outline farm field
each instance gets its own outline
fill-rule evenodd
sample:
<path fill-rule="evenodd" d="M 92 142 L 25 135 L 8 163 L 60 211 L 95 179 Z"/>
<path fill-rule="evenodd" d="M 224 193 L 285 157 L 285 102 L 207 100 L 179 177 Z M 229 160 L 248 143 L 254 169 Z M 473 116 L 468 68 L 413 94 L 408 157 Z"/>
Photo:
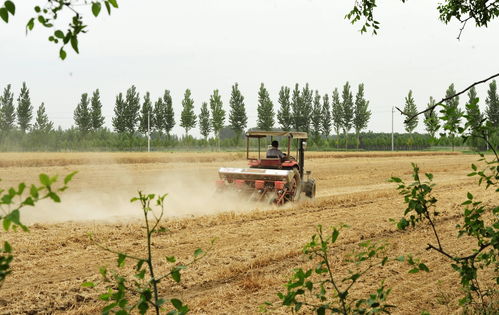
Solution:
<path fill-rule="evenodd" d="M 442 152 L 357 152 L 348 153 L 306 152 L 306 167 L 317 181 L 317 198 L 278 208 L 243 202 L 234 197 L 221 198 L 213 194 L 218 166 L 239 167 L 245 165 L 244 154 L 237 153 L 0 153 L 0 175 L 2 188 L 22 182 L 35 182 L 39 173 L 66 175 L 75 170 L 79 171 L 62 197 L 62 203 L 41 202 L 38 207 L 23 211 L 22 220 L 30 224 L 30 233 L 2 233 L 2 238 L 11 242 L 16 254 L 12 273 L 1 288 L 0 301 L 0 314 L 98 314 L 103 305 L 98 299 L 104 288 L 81 288 L 81 282 L 100 281 L 99 266 L 115 267 L 116 257 L 99 249 L 88 237 L 89 232 L 105 246 L 137 255 L 145 250 L 144 236 L 138 205 L 127 202 L 140 190 L 149 193 L 167 193 L 167 218 L 162 225 L 171 231 L 155 236 L 153 243 L 160 272 L 170 268 L 163 257 L 174 255 L 185 262 L 197 247 L 208 248 L 212 238 L 218 238 L 209 255 L 185 271 L 182 282 L 174 285 L 167 281 L 160 285 L 164 297 L 181 299 L 188 304 L 193 314 L 258 314 L 260 304 L 266 301 L 274 302 L 295 268 L 306 266 L 309 260 L 301 254 L 302 247 L 310 238 L 319 223 L 326 227 L 343 223 L 350 225 L 341 235 L 334 255 L 334 271 L 344 275 L 349 268 L 344 258 L 360 241 L 371 240 L 389 243 L 389 256 L 394 257 L 410 253 L 423 259 L 432 272 L 410 275 L 408 265 L 391 263 L 366 275 L 352 292 L 365 296 L 376 289 L 384 278 L 388 287 L 393 289 L 388 301 L 396 306 L 394 314 L 418 314 L 425 309 L 434 315 L 458 313 L 457 300 L 461 295 L 458 277 L 442 256 L 425 250 L 427 242 L 433 242 L 429 229 L 423 227 L 400 233 L 388 218 L 399 218 L 405 208 L 401 197 L 387 180 L 392 175 L 409 180 L 412 162 L 416 162 L 423 172 L 433 172 L 437 184 L 435 192 L 442 215 L 437 224 L 445 247 L 454 252 L 465 252 L 471 244 L 456 238 L 455 228 L 461 213 L 460 203 L 465 200 L 467 190 L 490 204 L 493 196 L 475 186 L 474 180 L 466 175 L 477 156 Z M 288 313 L 288 309 L 278 308 L 269 311 L 277 314 Z"/>

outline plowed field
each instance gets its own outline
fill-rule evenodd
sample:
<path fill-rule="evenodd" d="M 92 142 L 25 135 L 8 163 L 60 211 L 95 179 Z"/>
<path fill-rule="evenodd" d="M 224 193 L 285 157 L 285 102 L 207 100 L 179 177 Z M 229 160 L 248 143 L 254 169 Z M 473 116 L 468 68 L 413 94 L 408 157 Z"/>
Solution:
<path fill-rule="evenodd" d="M 389 218 L 400 218 L 404 208 L 402 199 L 387 180 L 392 175 L 409 179 L 411 172 L 410 162 L 418 163 L 423 172 L 433 172 L 437 185 L 435 192 L 442 214 L 437 224 L 445 246 L 454 253 L 465 252 L 471 244 L 465 240 L 457 240 L 455 229 L 461 214 L 460 203 L 465 200 L 467 190 L 491 204 L 493 196 L 476 187 L 474 180 L 466 175 L 476 155 L 416 153 L 307 153 L 306 166 L 317 180 L 317 198 L 313 201 L 304 201 L 278 209 L 242 202 L 236 198 L 221 200 L 213 195 L 213 184 L 220 166 L 245 166 L 242 153 L 120 153 L 0 154 L 0 177 L 4 188 L 22 181 L 34 182 L 40 172 L 64 175 L 74 170 L 79 171 L 64 194 L 60 205 L 44 202 L 22 213 L 22 220 L 31 224 L 29 233 L 18 232 L 2 233 L 2 238 L 10 241 L 16 253 L 13 270 L 0 291 L 0 314 L 99 314 L 103 304 L 97 299 L 103 288 L 81 288 L 82 281 L 99 281 L 98 266 L 115 267 L 116 257 L 99 249 L 86 235 L 90 232 L 105 246 L 137 255 L 145 250 L 144 231 L 138 216 L 141 210 L 127 201 L 139 190 L 156 193 L 169 193 L 167 204 L 168 218 L 161 224 L 171 232 L 156 235 L 153 243 L 159 272 L 170 268 L 163 257 L 174 255 L 185 262 L 197 247 L 208 248 L 211 238 L 217 238 L 215 245 L 206 257 L 185 271 L 179 286 L 167 281 L 161 284 L 162 296 L 180 298 L 189 305 L 193 314 L 258 314 L 258 306 L 266 301 L 277 302 L 276 292 L 282 291 L 294 268 L 305 266 L 309 261 L 301 254 L 302 247 L 310 238 L 319 223 L 327 227 L 344 223 L 351 226 L 342 233 L 334 254 L 334 271 L 341 275 L 347 271 L 348 265 L 343 258 L 361 240 L 383 241 L 389 244 L 389 255 L 395 257 L 410 253 L 423 259 L 431 269 L 431 273 L 409 274 L 407 265 L 393 263 L 367 274 L 354 290 L 355 294 L 364 296 L 375 289 L 384 278 L 386 286 L 394 288 L 388 301 L 396 306 L 395 314 L 419 314 L 423 309 L 435 314 L 449 314 L 458 312 L 457 301 L 461 293 L 457 275 L 442 256 L 425 250 L 426 244 L 433 241 L 429 229 L 423 227 L 399 233 Z M 287 313 L 287 309 L 274 309 L 272 313 Z"/>

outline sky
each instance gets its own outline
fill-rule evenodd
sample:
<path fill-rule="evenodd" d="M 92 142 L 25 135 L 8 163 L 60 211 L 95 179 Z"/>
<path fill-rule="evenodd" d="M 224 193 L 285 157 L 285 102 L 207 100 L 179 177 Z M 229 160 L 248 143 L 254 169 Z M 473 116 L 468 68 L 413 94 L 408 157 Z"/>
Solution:
<path fill-rule="evenodd" d="M 90 30 L 80 38 L 80 55 L 70 52 L 65 62 L 58 59 L 58 47 L 47 40 L 50 32 L 36 24 L 34 31 L 26 35 L 25 24 L 34 13 L 32 7 L 41 1 L 17 1 L 16 15 L 9 24 L 0 23 L 0 89 L 11 83 L 17 96 L 23 81 L 27 83 L 35 110 L 44 101 L 49 118 L 57 125 L 66 128 L 73 126 L 73 112 L 82 94 L 100 89 L 106 126 L 110 127 L 116 95 L 134 84 L 143 96 L 147 90 L 155 101 L 166 88 L 172 92 L 177 124 L 173 131 L 182 135 L 179 119 L 183 94 L 186 88 L 191 89 L 197 114 L 203 101 L 207 101 L 215 88 L 220 90 L 225 108 L 228 112 L 231 86 L 237 81 L 245 99 L 250 128 L 256 124 L 257 91 L 262 81 L 268 89 L 277 112 L 279 87 L 309 84 L 311 88 L 329 96 L 336 87 L 340 90 L 347 80 L 356 90 L 359 83 L 364 83 L 372 117 L 366 129 L 376 132 L 391 132 L 392 106 L 403 106 L 405 97 L 412 88 L 418 109 L 424 109 L 430 96 L 439 99 L 443 98 L 447 87 L 453 82 L 459 91 L 471 83 L 498 72 L 499 24 L 496 20 L 487 28 L 477 29 L 469 23 L 458 41 L 459 23 L 445 24 L 439 21 L 435 1 L 428 0 L 410 1 L 404 4 L 399 1 L 379 1 L 376 15 L 382 26 L 378 35 L 360 34 L 360 25 L 352 25 L 344 17 L 354 4 L 353 0 L 173 0 L 119 1 L 120 7 L 109 16 L 103 10 L 97 19 L 90 15 L 90 7 L 79 7 Z M 394 119 L 395 132 L 404 132 L 403 118 L 396 112 Z M 488 87 L 484 84 L 477 89 L 482 109 Z M 416 131 L 424 132 L 424 126 L 421 121 Z M 467 99 L 465 95 L 460 102 L 462 108 Z M 199 136 L 196 129 L 192 135 Z"/>

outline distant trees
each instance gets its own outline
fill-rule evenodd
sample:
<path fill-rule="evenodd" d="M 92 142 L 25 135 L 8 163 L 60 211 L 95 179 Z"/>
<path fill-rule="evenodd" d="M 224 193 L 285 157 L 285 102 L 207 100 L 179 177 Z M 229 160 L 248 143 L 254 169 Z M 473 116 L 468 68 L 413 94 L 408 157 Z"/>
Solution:
<path fill-rule="evenodd" d="M 436 132 L 440 129 L 438 116 L 437 113 L 433 110 L 431 110 L 424 113 L 424 121 L 425 128 L 429 135 L 433 138 L 435 138 Z M 433 107 L 435 105 L 435 101 L 433 97 L 430 97 L 429 102 L 427 105 L 427 108 Z"/>
<path fill-rule="evenodd" d="M 31 100 L 29 94 L 29 90 L 25 82 L 23 82 L 19 97 L 18 96 L 17 117 L 18 125 L 22 132 L 26 132 L 31 125 L 32 114 L 33 108 L 31 104 Z"/>
<path fill-rule="evenodd" d="M 14 104 L 13 105 L 14 95 L 11 90 L 11 86 L 9 83 L 4 89 L 3 93 L 0 97 L 0 130 L 5 131 L 9 131 L 15 127 L 15 122 L 16 116 Z"/>
<path fill-rule="evenodd" d="M 322 108 L 321 97 L 318 91 L 316 89 L 313 99 L 313 104 L 311 116 L 311 124 L 312 128 L 311 130 L 313 137 L 316 141 L 320 138 L 322 126 Z"/>
<path fill-rule="evenodd" d="M 335 131 L 337 139 L 337 148 L 339 144 L 339 140 L 340 132 L 342 128 L 342 118 L 343 114 L 342 112 L 343 110 L 338 90 L 336 87 L 333 92 L 332 101 L 332 117 L 333 127 Z"/>
<path fill-rule="evenodd" d="M 278 104 L 279 102 L 280 106 L 277 115 L 277 119 L 282 130 L 289 131 L 293 124 L 291 109 L 290 92 L 290 88 L 282 86 L 279 92 Z"/>
<path fill-rule="evenodd" d="M 123 94 L 120 92 L 116 98 L 114 110 L 114 116 L 112 120 L 112 123 L 115 131 L 119 133 L 125 133 L 132 134 L 135 132 L 139 118 L 139 112 L 141 107 L 140 102 L 140 95 L 133 84 L 126 92 L 125 99 L 123 99 Z"/>
<path fill-rule="evenodd" d="M 353 96 L 350 90 L 349 82 L 346 82 L 343 88 L 342 94 L 341 113 L 342 114 L 341 119 L 342 128 L 344 133 L 345 139 L 345 148 L 348 148 L 348 139 L 347 135 L 352 127 L 353 119 L 354 115 Z"/>
<path fill-rule="evenodd" d="M 139 120 L 139 130 L 140 132 L 145 134 L 151 129 L 153 120 L 154 120 L 154 116 L 153 109 L 150 97 L 150 93 L 146 91 L 141 109 Z"/>
<path fill-rule="evenodd" d="M 230 100 L 229 102 L 230 106 L 229 119 L 230 128 L 234 131 L 237 141 L 240 137 L 247 126 L 247 122 L 248 118 L 247 118 L 243 95 L 241 93 L 238 87 L 238 83 L 235 83 L 232 87 Z"/>
<path fill-rule="evenodd" d="M 497 90 L 497 88 L 496 79 L 489 84 L 489 88 L 487 93 L 486 104 L 487 106 L 485 111 L 487 118 L 492 124 L 495 128 L 499 128 L 499 96 Z"/>
<path fill-rule="evenodd" d="M 463 112 L 459 108 L 459 97 L 458 96 L 446 101 L 444 105 L 444 109 L 443 110 L 446 116 L 444 126 L 443 124 L 443 129 L 447 131 L 451 140 L 452 151 L 454 151 L 455 142 L 454 144 L 455 135 L 460 124 L 460 118 Z M 452 83 L 446 91 L 446 98 L 450 97 L 456 94 L 456 91 Z"/>
<path fill-rule="evenodd" d="M 263 83 L 261 83 L 258 93 L 257 119 L 257 128 L 261 130 L 271 130 L 274 126 L 275 122 L 274 118 L 275 114 L 273 106 L 273 102 L 271 100 L 268 92 Z"/>
<path fill-rule="evenodd" d="M 189 130 L 195 127 L 196 123 L 196 116 L 194 112 L 194 101 L 191 96 L 191 92 L 190 89 L 186 89 L 183 100 L 182 101 L 182 107 L 183 109 L 181 113 L 180 124 L 180 126 L 184 128 L 186 136 L 188 136 L 188 134 Z"/>
<path fill-rule="evenodd" d="M 368 109 L 369 101 L 366 100 L 364 94 L 364 84 L 362 83 L 358 85 L 358 90 L 356 95 L 354 112 L 353 125 L 356 132 L 357 144 L 357 148 L 359 148 L 360 140 L 360 132 L 367 127 L 369 121 L 371 116 L 371 111 Z"/>
<path fill-rule="evenodd" d="M 313 93 L 310 89 L 308 83 L 304 86 L 301 92 L 298 84 L 296 84 L 292 94 L 291 105 L 292 115 L 293 129 L 297 131 L 303 131 L 308 132 L 310 128 L 312 109 L 313 111 Z"/>
<path fill-rule="evenodd" d="M 114 116 L 112 119 L 112 123 L 114 130 L 118 133 L 124 133 L 127 131 L 126 124 L 126 118 L 125 120 L 126 112 L 126 106 L 125 101 L 123 98 L 123 94 L 120 92 L 116 97 L 114 109 Z"/>
<path fill-rule="evenodd" d="M 91 104 L 91 114 L 92 128 L 93 130 L 97 130 L 103 127 L 105 119 L 102 114 L 102 104 L 100 98 L 100 93 L 99 89 L 98 89 L 93 92 L 93 94 L 90 102 Z"/>
<path fill-rule="evenodd" d="M 404 112 L 410 117 L 415 115 L 418 112 L 416 104 L 414 99 L 412 89 L 411 91 L 410 89 L 408 94 L 405 98 Z M 404 121 L 405 129 L 408 133 L 412 133 L 417 126 L 419 121 L 419 117 L 414 117 L 412 120 L 408 121 Z"/>
<path fill-rule="evenodd" d="M 46 113 L 44 103 L 43 104 L 42 102 L 37 111 L 37 116 L 36 114 L 35 122 L 33 126 L 33 130 L 36 131 L 40 132 L 45 133 L 49 132 L 53 130 L 53 124 L 49 119 L 47 114 Z"/>
<path fill-rule="evenodd" d="M 165 90 L 162 98 L 160 97 L 155 103 L 153 111 L 154 112 L 153 119 L 153 125 L 155 130 L 162 134 L 164 131 L 169 139 L 171 131 L 175 125 L 175 121 L 171 95 L 169 90 Z"/>
<path fill-rule="evenodd" d="M 321 130 L 323 134 L 326 138 L 330 135 L 331 131 L 332 124 L 331 117 L 331 111 L 328 94 L 325 94 L 322 99 L 323 99 L 322 109 L 321 116 Z"/>
<path fill-rule="evenodd" d="M 74 111 L 73 118 L 76 126 L 82 133 L 86 133 L 90 131 L 92 127 L 91 113 L 89 107 L 89 101 L 87 93 L 82 93 L 80 101 Z"/>
<path fill-rule="evenodd" d="M 223 108 L 223 104 L 218 90 L 214 90 L 213 94 L 210 97 L 211 120 L 211 126 L 216 138 L 218 141 L 218 145 L 220 145 L 220 132 L 224 126 L 225 118 L 225 111 Z"/>
<path fill-rule="evenodd" d="M 203 102 L 201 108 L 200 113 L 198 117 L 199 125 L 200 132 L 206 141 L 211 131 L 211 127 L 210 114 L 207 102 Z"/>

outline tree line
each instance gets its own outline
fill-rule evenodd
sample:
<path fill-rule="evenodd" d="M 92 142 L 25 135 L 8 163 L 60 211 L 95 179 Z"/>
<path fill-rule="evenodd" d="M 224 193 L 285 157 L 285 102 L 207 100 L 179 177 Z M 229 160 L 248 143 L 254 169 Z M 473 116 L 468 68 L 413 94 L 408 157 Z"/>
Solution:
<path fill-rule="evenodd" d="M 243 133 L 248 127 L 248 118 L 244 98 L 236 82 L 232 87 L 227 111 L 225 108 L 219 90 L 214 90 L 207 101 L 202 102 L 198 113 L 196 113 L 194 100 L 190 89 L 186 89 L 181 104 L 181 113 L 175 113 L 171 94 L 169 90 L 165 90 L 162 96 L 153 101 L 149 91 L 141 96 L 136 87 L 132 86 L 124 92 L 118 93 L 115 99 L 114 112 L 111 122 L 113 128 L 112 132 L 104 128 L 105 118 L 102 114 L 102 104 L 99 90 L 82 94 L 73 112 L 74 126 L 64 132 L 60 127 L 57 131 L 58 135 L 53 137 L 65 142 L 82 138 L 103 137 L 116 149 L 123 149 L 122 146 L 112 145 L 113 139 L 119 139 L 130 145 L 142 147 L 144 135 L 153 137 L 165 146 L 174 146 L 174 143 L 186 138 L 192 138 L 188 133 L 197 127 L 203 137 L 204 142 L 189 140 L 191 145 L 202 146 L 211 143 L 216 146 L 237 146 Z M 374 134 L 384 140 L 374 141 L 372 133 L 367 134 L 363 132 L 371 118 L 368 101 L 365 96 L 364 84 L 359 84 L 355 93 L 347 81 L 340 90 L 336 87 L 330 95 L 314 90 L 307 84 L 301 87 L 297 84 L 292 88 L 283 85 L 279 90 L 276 107 L 263 82 L 259 87 L 256 125 L 253 129 L 268 130 L 272 129 L 302 131 L 309 132 L 311 142 L 319 148 L 340 148 L 389 149 L 386 137 L 381 133 Z M 15 97 L 10 84 L 5 87 L 0 98 L 0 126 L 3 138 L 8 134 L 18 138 L 25 134 L 46 135 L 35 141 L 43 141 L 50 132 L 55 132 L 54 125 L 49 119 L 43 103 L 38 107 L 33 123 L 33 109 L 27 85 L 23 83 L 15 107 L 14 102 Z M 444 125 L 439 126 L 438 113 L 430 111 L 425 114 L 423 122 L 430 137 L 416 137 L 414 132 L 419 122 L 418 117 L 405 123 L 405 129 L 412 138 L 398 135 L 400 148 L 405 148 L 414 144 L 419 149 L 433 144 L 439 130 L 443 130 L 439 137 L 441 143 L 455 145 L 455 136 L 446 125 L 460 125 L 459 118 L 447 120 Z M 476 125 L 487 118 L 497 129 L 499 125 L 499 97 L 497 93 L 496 81 L 491 81 L 487 94 L 485 111 L 482 113 L 477 105 L 478 99 L 475 88 L 469 91 L 465 111 Z M 413 114 L 418 112 L 412 89 L 405 98 L 404 113 Z M 459 97 L 446 102 L 448 110 L 457 117 L 463 112 L 459 107 Z M 177 122 L 186 131 L 182 138 L 171 133 Z M 446 91 L 446 96 L 456 94 L 452 83 Z M 434 105 L 436 99 L 430 98 L 427 107 Z M 232 136 L 234 141 L 227 141 L 227 135 Z M 99 142 L 101 147 L 106 147 L 105 143 Z M 60 147 L 52 144 L 49 148 Z M 67 144 L 62 147 L 74 148 Z M 92 148 L 89 143 L 84 148 Z M 125 140 L 131 137 L 138 140 Z M 118 137 L 110 134 L 115 133 Z"/>

